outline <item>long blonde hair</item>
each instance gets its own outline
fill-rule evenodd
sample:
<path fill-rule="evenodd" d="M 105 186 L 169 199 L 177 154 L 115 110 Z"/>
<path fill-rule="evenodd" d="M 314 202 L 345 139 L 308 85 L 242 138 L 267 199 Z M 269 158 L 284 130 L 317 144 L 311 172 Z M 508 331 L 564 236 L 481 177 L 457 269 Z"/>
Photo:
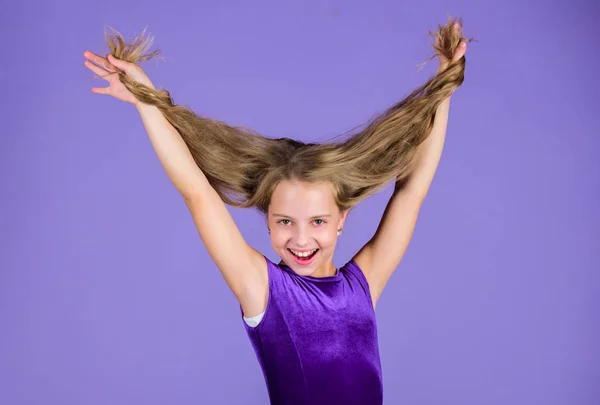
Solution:
<path fill-rule="evenodd" d="M 418 147 L 428 136 L 432 128 L 437 108 L 463 82 L 466 59 L 462 57 L 459 61 L 450 63 L 447 69 L 431 78 L 405 98 L 369 122 L 364 128 L 349 136 L 322 143 L 305 143 L 287 138 L 269 139 L 248 129 L 231 126 L 224 122 L 198 116 L 185 105 L 175 105 L 168 90 L 149 88 L 128 77 L 124 72 L 118 71 L 120 80 L 135 97 L 143 103 L 156 106 L 176 129 L 187 145 L 195 161 L 225 203 L 238 207 L 255 207 L 263 213 L 267 212 L 272 192 L 279 181 L 296 179 L 309 182 L 326 181 L 331 183 L 336 202 L 340 210 L 350 209 L 362 200 L 376 192 L 391 180 L 403 180 L 410 174 L 410 165 Z M 151 38 L 144 39 L 145 30 L 130 44 L 126 43 L 117 31 L 112 35 L 104 34 L 112 56 L 133 63 L 139 63 L 158 56 L 159 51 L 145 53 L 152 42 Z M 451 60 L 461 40 L 469 40 L 452 26 L 459 20 L 449 18 L 447 24 L 438 26 L 438 31 L 430 34 L 437 38 L 434 47 L 436 52 Z"/>

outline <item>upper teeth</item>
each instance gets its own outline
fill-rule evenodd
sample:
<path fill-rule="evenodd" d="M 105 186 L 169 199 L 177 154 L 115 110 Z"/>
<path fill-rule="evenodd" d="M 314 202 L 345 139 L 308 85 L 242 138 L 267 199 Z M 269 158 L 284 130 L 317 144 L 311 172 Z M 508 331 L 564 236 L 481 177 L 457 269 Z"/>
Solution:
<path fill-rule="evenodd" d="M 307 257 L 314 253 L 318 249 L 311 250 L 313 251 L 304 252 L 300 252 L 290 249 L 292 252 L 294 254 L 300 257 Z"/>

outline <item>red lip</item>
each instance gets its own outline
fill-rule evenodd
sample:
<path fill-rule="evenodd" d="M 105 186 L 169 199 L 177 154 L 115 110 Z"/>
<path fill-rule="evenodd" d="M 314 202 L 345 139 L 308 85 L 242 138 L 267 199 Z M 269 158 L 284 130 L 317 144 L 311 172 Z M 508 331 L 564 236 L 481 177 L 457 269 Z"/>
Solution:
<path fill-rule="evenodd" d="M 303 260 L 299 258 L 291 252 L 289 252 L 293 259 L 298 265 L 303 266 L 308 266 L 313 263 L 319 250 L 317 248 L 317 251 L 313 254 L 309 260 Z"/>

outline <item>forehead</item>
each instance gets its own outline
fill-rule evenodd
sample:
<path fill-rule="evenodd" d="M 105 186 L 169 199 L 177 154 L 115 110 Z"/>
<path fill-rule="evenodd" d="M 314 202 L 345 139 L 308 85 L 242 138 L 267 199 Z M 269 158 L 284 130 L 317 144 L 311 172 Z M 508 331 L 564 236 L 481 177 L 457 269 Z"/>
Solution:
<path fill-rule="evenodd" d="M 317 210 L 319 214 L 327 212 L 332 212 L 336 206 L 331 186 L 327 183 L 311 183 L 285 180 L 279 183 L 276 187 L 271 198 L 270 211 L 287 215 L 308 216 L 313 215 Z"/>

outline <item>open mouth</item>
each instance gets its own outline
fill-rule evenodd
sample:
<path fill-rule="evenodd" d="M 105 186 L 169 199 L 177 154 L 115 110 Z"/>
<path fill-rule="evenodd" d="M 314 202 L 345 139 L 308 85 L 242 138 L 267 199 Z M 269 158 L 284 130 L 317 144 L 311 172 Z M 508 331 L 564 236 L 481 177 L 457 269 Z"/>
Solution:
<path fill-rule="evenodd" d="M 296 262 L 299 264 L 309 264 L 315 256 L 319 250 L 320 249 L 315 249 L 311 251 L 307 252 L 301 252 L 295 251 L 291 249 L 287 249 L 291 254 Z"/>

